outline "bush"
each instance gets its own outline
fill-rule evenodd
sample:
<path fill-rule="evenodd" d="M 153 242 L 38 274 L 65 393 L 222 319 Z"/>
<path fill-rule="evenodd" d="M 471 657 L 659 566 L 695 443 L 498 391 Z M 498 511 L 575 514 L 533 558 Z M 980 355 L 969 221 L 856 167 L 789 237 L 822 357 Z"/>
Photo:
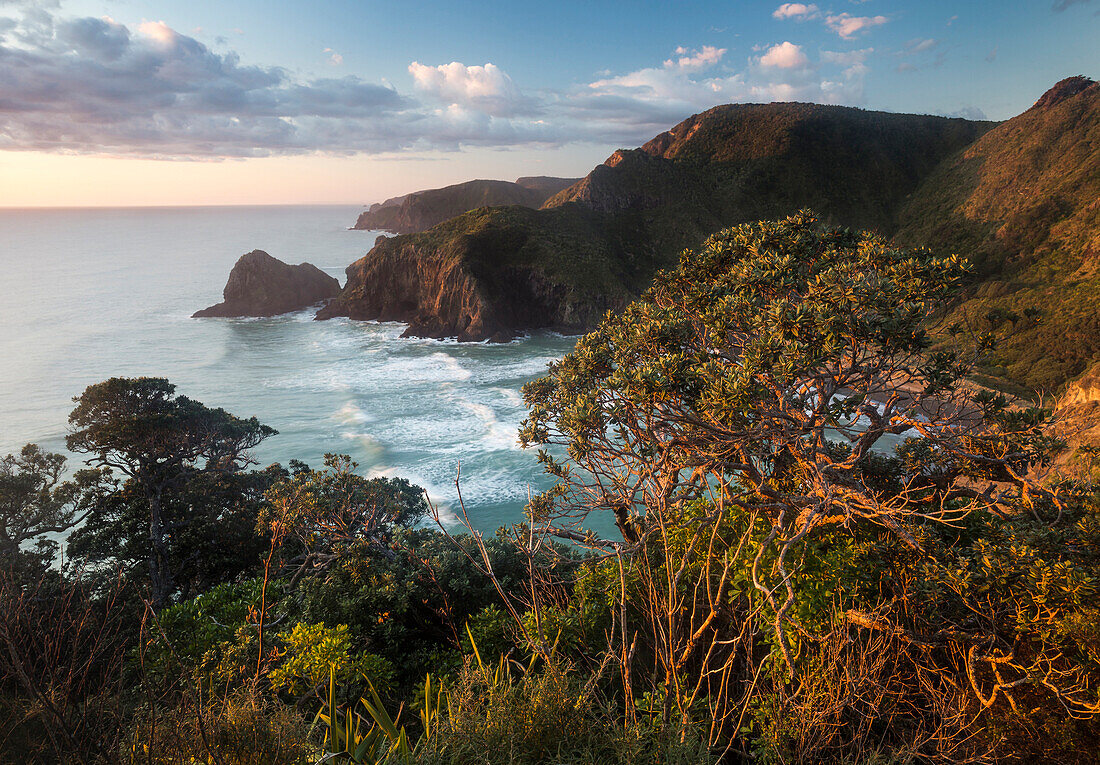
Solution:
<path fill-rule="evenodd" d="M 157 765 L 206 765 L 219 760 L 224 765 L 312 765 L 320 757 L 320 747 L 310 740 L 310 726 L 295 709 L 252 693 L 236 692 L 203 707 L 201 717 L 193 706 L 183 706 L 154 717 L 151 725 L 140 721 L 134 732 L 128 760 L 134 765 L 153 763 Z M 210 756 L 212 750 L 218 756 L 216 761 Z"/>

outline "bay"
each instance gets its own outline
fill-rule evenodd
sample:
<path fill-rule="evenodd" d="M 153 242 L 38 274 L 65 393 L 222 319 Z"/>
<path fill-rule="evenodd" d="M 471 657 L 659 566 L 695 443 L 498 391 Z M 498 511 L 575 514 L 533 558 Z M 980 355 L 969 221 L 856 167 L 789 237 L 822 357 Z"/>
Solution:
<path fill-rule="evenodd" d="M 71 400 L 88 385 L 113 376 L 162 376 L 174 382 L 180 393 L 241 416 L 255 416 L 280 432 L 254 451 L 259 464 L 297 459 L 318 467 L 325 453 L 349 453 L 365 475 L 403 476 L 424 487 L 447 513 L 453 513 L 457 498 L 454 481 L 460 465 L 462 495 L 474 526 L 486 531 L 520 520 L 527 496 L 548 486 L 531 452 L 519 450 L 515 432 L 525 413 L 519 388 L 571 349 L 576 339 L 541 333 L 503 346 L 400 338 L 402 324 L 312 320 L 312 310 L 268 319 L 190 319 L 191 312 L 215 303 L 237 257 L 257 248 L 289 263 L 310 262 L 344 281 L 344 268 L 369 250 L 378 232 L 348 231 L 361 208 L 350 206 L 289 207 L 234 207 L 0 210 L 0 265 L 5 298 L 0 304 L 0 454 L 12 453 L 29 441 L 62 452 Z"/>

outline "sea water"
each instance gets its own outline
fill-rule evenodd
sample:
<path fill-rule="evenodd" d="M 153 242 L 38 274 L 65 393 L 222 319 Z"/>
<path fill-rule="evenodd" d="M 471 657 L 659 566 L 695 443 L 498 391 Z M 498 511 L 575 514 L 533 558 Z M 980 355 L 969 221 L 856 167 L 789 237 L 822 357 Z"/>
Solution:
<path fill-rule="evenodd" d="M 289 263 L 309 262 L 343 281 L 345 267 L 368 252 L 379 232 L 349 231 L 360 209 L 352 206 L 0 210 L 0 456 L 31 442 L 63 453 L 68 413 L 84 387 L 114 376 L 166 376 L 182 394 L 240 416 L 253 416 L 280 431 L 253 451 L 260 465 L 297 459 L 319 467 L 325 453 L 349 453 L 365 475 L 402 476 L 425 488 L 450 519 L 457 509 L 456 476 L 471 522 L 485 532 L 520 520 L 528 496 L 549 486 L 532 452 L 519 449 L 516 431 L 525 413 L 520 391 L 523 383 L 545 373 L 547 364 L 570 351 L 576 339 L 542 333 L 504 345 L 400 338 L 404 325 L 345 320 L 313 321 L 311 310 L 267 319 L 191 319 L 192 312 L 221 301 L 221 290 L 237 257 L 256 248 Z M 70 455 L 70 467 L 79 465 L 79 455 Z"/>

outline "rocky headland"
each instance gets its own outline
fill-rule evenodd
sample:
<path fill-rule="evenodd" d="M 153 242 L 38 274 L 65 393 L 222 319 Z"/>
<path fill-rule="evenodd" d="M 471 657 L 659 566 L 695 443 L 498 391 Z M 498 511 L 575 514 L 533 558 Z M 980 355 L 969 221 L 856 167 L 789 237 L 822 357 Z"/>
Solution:
<path fill-rule="evenodd" d="M 316 315 L 319 320 L 343 315 L 353 319 L 408 322 L 405 336 L 440 338 L 455 337 L 462 341 L 507 341 L 530 329 L 544 328 L 575 334 L 592 326 L 608 311 L 623 307 L 645 286 L 612 269 L 610 253 L 592 249 L 600 239 L 598 218 L 591 214 L 578 216 L 516 207 L 476 209 L 425 232 L 381 239 L 367 255 L 347 268 L 348 286 Z"/>
<path fill-rule="evenodd" d="M 373 205 L 360 215 L 353 228 L 357 230 L 379 230 L 397 234 L 418 233 L 471 210 L 483 207 L 514 205 L 533 208 L 541 206 L 548 198 L 580 179 L 538 176 L 520 178 L 513 182 L 494 180 L 475 180 L 442 188 L 418 191 Z"/>
<path fill-rule="evenodd" d="M 937 164 L 986 132 L 993 123 L 795 103 L 721 106 L 697 115 L 638 149 L 618 151 L 585 178 L 549 197 L 540 210 L 514 206 L 479 207 L 422 232 L 384 239 L 348 269 L 347 287 L 318 316 L 407 321 L 410 335 L 474 340 L 499 339 L 542 327 L 577 332 L 593 327 L 607 311 L 619 309 L 648 287 L 656 270 L 673 264 L 682 248 L 694 246 L 716 230 L 744 221 L 781 217 L 810 206 L 829 222 L 891 232 L 904 199 Z"/>
<path fill-rule="evenodd" d="M 341 292 L 338 280 L 309 263 L 289 265 L 260 250 L 255 250 L 240 257 L 232 269 L 223 291 L 223 302 L 193 313 L 193 318 L 210 317 L 266 317 L 304 309 L 335 297 Z"/>

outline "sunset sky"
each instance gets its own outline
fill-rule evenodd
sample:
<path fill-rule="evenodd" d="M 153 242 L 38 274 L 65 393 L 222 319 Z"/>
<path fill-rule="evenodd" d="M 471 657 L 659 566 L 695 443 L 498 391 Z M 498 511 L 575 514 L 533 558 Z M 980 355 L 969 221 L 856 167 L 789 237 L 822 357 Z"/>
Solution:
<path fill-rule="evenodd" d="M 523 175 L 582 175 L 619 146 L 636 146 L 695 112 L 723 103 L 795 100 L 999 120 L 1024 111 L 1049 86 L 1068 75 L 1100 76 L 1100 0 L 968 2 L 879 0 L 802 3 L 752 2 L 483 2 L 315 0 L 308 2 L 122 0 L 0 1 L 0 206 L 292 203 L 367 203 L 404 192 L 480 177 L 510 179 Z"/>

